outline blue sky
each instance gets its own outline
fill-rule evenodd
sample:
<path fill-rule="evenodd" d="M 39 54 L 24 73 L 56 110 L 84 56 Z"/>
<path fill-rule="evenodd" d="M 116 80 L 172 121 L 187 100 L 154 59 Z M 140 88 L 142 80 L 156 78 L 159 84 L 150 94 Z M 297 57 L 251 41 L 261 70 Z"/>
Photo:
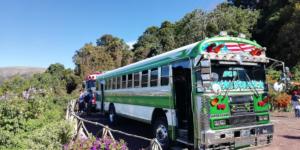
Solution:
<path fill-rule="evenodd" d="M 146 28 L 154 25 L 159 26 L 161 22 L 167 20 L 174 22 L 181 18 L 187 13 L 197 8 L 209 11 L 225 0 L 106 0 L 108 1 L 100 0 L 0 0 L 0 67 L 9 66 L 22 66 L 47 67 L 52 63 L 60 62 L 69 68 L 74 68 L 72 57 L 75 51 L 82 47 L 86 43 L 93 42 L 102 35 L 107 33 L 121 38 L 130 43 L 137 40 Z"/>

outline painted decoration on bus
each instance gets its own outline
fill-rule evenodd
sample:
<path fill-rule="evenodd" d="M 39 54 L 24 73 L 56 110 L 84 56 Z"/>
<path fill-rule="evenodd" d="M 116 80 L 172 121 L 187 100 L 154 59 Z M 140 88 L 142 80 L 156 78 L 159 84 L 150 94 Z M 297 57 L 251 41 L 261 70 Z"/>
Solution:
<path fill-rule="evenodd" d="M 226 53 L 230 52 L 233 53 L 246 52 L 250 52 L 255 49 L 256 49 L 256 46 L 244 43 L 228 42 L 215 42 L 213 43 L 206 43 L 203 47 L 202 51 L 219 53 Z"/>
<path fill-rule="evenodd" d="M 263 81 L 250 80 L 252 81 L 238 81 L 240 80 L 234 81 L 227 81 L 223 80 L 225 81 L 220 81 L 212 82 L 211 85 L 218 84 L 221 88 L 223 90 L 240 90 L 257 89 L 262 90 L 266 87 L 265 86 Z"/>

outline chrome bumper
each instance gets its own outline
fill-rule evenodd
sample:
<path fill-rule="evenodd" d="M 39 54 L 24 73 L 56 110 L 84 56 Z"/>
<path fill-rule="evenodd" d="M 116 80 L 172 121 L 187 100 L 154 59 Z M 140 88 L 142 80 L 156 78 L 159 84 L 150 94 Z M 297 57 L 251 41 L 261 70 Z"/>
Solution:
<path fill-rule="evenodd" d="M 253 126 L 241 127 L 227 129 L 219 130 L 221 131 L 215 130 L 209 130 L 202 134 L 202 139 L 204 139 L 201 144 L 200 149 L 233 149 L 243 147 L 249 147 L 267 145 L 271 143 L 274 129 L 273 128 L 273 124 L 268 124 L 264 125 L 257 125 Z"/>

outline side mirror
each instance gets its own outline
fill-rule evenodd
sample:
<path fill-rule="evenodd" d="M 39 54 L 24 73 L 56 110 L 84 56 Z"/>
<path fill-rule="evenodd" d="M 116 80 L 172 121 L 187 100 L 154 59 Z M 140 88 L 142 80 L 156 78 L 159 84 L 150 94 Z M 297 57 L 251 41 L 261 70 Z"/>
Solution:
<path fill-rule="evenodd" d="M 287 75 L 290 71 L 289 67 L 285 67 L 284 70 L 284 71 Z"/>
<path fill-rule="evenodd" d="M 273 86 L 274 90 L 277 92 L 282 92 L 284 88 L 284 84 L 279 82 L 275 82 Z"/>
<path fill-rule="evenodd" d="M 219 75 L 216 73 L 212 72 L 211 75 L 212 82 L 213 81 L 215 82 L 219 80 Z"/>
<path fill-rule="evenodd" d="M 220 94 L 222 90 L 220 85 L 216 84 L 213 84 L 212 86 L 212 90 L 215 94 L 219 95 Z"/>

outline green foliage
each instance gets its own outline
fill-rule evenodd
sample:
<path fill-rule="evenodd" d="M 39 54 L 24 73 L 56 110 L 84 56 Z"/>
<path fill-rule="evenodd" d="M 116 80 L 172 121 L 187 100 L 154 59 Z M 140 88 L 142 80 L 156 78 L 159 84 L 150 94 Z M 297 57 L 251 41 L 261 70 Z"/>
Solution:
<path fill-rule="evenodd" d="M 4 81 L 4 82 L 0 87 L 2 92 L 0 93 L 11 93 L 18 94 L 23 93 L 21 92 L 25 90 L 30 87 L 30 82 L 27 80 L 17 75 L 15 76 L 14 76 L 9 80 Z"/>
<path fill-rule="evenodd" d="M 154 56 L 161 53 L 189 44 L 202 40 L 206 37 L 215 35 L 221 31 L 228 31 L 234 33 L 243 33 L 250 37 L 253 29 L 256 24 L 259 12 L 254 10 L 246 9 L 239 8 L 225 4 L 221 4 L 213 11 L 209 13 L 206 13 L 201 10 L 196 10 L 186 15 L 180 20 L 174 24 L 167 21 L 163 22 L 160 27 L 151 27 L 147 28 L 145 32 L 139 38 L 133 49 L 134 55 L 134 61 L 142 60 L 142 59 Z"/>
<path fill-rule="evenodd" d="M 292 68 L 291 73 L 292 71 L 293 80 L 298 81 L 299 83 L 300 79 L 300 64 L 298 64 Z"/>
<path fill-rule="evenodd" d="M 273 69 L 269 69 L 267 72 L 267 81 L 268 83 L 272 83 L 272 84 L 276 82 L 280 79 L 281 72 Z"/>
<path fill-rule="evenodd" d="M 256 28 L 252 32 L 254 39 L 258 41 L 262 45 L 268 48 L 267 54 L 271 57 L 284 61 L 288 66 L 292 67 L 300 62 L 299 58 L 300 54 L 299 48 L 300 32 L 299 33 L 300 25 L 300 2 L 297 0 L 262 0 L 258 1 L 252 0 L 229 0 L 230 3 L 236 6 L 243 8 L 251 8 L 260 11 L 260 15 L 258 19 Z"/>
<path fill-rule="evenodd" d="M 249 9 L 243 9 L 235 7 L 226 4 L 222 4 L 218 6 L 217 7 L 214 11 L 209 14 L 208 18 L 213 18 L 209 20 L 211 21 L 210 22 L 214 23 L 217 28 L 217 31 L 226 31 L 230 33 L 242 33 L 246 35 L 247 37 L 251 37 L 251 34 L 257 22 L 257 20 L 259 16 L 259 11 L 257 11 Z"/>
<path fill-rule="evenodd" d="M 85 44 L 82 48 L 77 51 L 73 57 L 73 62 L 74 62 L 76 66 L 75 70 L 76 74 L 82 77 L 84 77 L 88 75 L 97 71 L 104 71 L 129 64 L 131 61 L 132 55 L 128 45 L 121 39 L 118 38 L 111 35 L 104 35 L 98 39 L 97 40 L 97 45 L 95 46 L 90 43 L 91 44 Z"/>
<path fill-rule="evenodd" d="M 71 127 L 68 123 L 64 121 L 64 115 L 66 104 L 68 98 L 52 99 L 54 98 L 38 98 L 32 99 L 28 101 L 22 100 L 12 100 L 4 101 L 0 103 L 0 149 L 61 149 L 62 144 L 66 143 L 70 140 L 72 132 L 71 131 Z"/>
<path fill-rule="evenodd" d="M 29 134 L 23 134 L 17 138 L 21 138 L 21 140 L 17 140 L 14 142 L 16 146 L 17 147 L 23 149 L 57 149 L 57 150 L 62 148 L 62 144 L 67 143 L 71 138 L 72 134 L 71 127 L 67 122 L 63 121 L 58 121 L 60 122 L 50 122 L 42 127 L 35 130 Z"/>
<path fill-rule="evenodd" d="M 36 96 L 54 95 L 61 96 L 72 93 L 77 87 L 81 82 L 80 77 L 76 76 L 72 70 L 70 69 L 65 69 L 63 65 L 57 63 L 49 66 L 45 73 L 34 74 L 32 77 L 24 78 L 18 75 L 15 76 L 6 81 L 2 84 L 0 86 L 0 96 L 5 94 L 9 94 L 10 95 L 9 99 L 22 97 L 23 92 L 33 88 L 36 90 L 35 93 L 30 93 Z"/>

